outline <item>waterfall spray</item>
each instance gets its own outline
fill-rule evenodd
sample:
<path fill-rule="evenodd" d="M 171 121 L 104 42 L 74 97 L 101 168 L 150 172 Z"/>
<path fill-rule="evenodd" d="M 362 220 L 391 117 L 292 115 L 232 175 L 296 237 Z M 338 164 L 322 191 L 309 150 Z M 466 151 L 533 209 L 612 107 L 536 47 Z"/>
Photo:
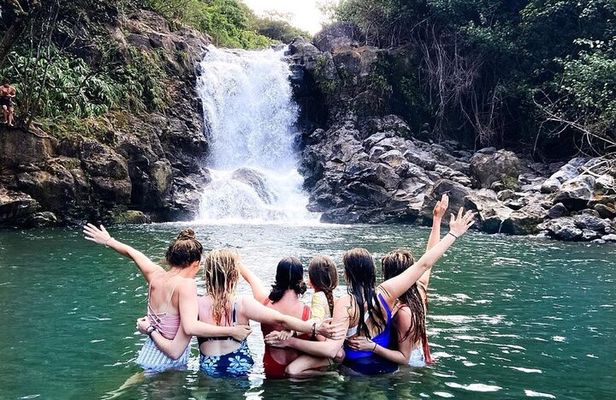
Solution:
<path fill-rule="evenodd" d="M 260 51 L 222 50 L 211 47 L 201 64 L 201 71 L 197 86 L 203 105 L 204 117 L 210 150 L 207 162 L 213 181 L 205 187 L 200 204 L 200 219 L 204 221 L 237 222 L 264 222 L 268 221 L 301 222 L 315 222 L 319 216 L 306 210 L 308 199 L 302 189 L 303 179 L 296 169 L 298 161 L 294 145 L 299 133 L 295 127 L 298 116 L 298 106 L 294 103 L 289 79 L 290 71 L 288 65 L 283 59 L 283 51 L 271 49 Z"/>

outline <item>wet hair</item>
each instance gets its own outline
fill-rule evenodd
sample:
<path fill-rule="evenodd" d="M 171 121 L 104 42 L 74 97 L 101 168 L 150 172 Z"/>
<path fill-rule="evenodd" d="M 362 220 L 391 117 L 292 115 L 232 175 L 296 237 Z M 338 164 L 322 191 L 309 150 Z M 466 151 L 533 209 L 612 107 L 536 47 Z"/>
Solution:
<path fill-rule="evenodd" d="M 272 289 L 268 297 L 274 303 L 280 300 L 287 290 L 293 290 L 298 295 L 304 294 L 307 288 L 303 278 L 303 267 L 300 260 L 295 257 L 287 257 L 279 261 L 276 273 L 275 282 L 272 286 Z"/>
<path fill-rule="evenodd" d="M 203 247 L 200 242 L 196 239 L 195 232 L 189 228 L 181 231 L 174 242 L 168 247 L 165 257 L 166 260 L 169 265 L 174 267 L 185 268 L 190 266 L 194 261 L 200 261 L 203 251 Z"/>
<path fill-rule="evenodd" d="M 10 84 L 10 80 L 8 78 L 4 78 L 1 80 L 1 84 L 4 86 L 8 85 Z"/>
<path fill-rule="evenodd" d="M 354 298 L 359 314 L 358 327 L 357 331 L 359 335 L 363 335 L 367 337 L 371 337 L 365 318 L 365 313 L 367 312 L 374 325 L 381 331 L 385 328 L 386 323 L 375 288 L 376 280 L 375 266 L 372 256 L 366 249 L 360 248 L 355 248 L 346 252 L 343 257 L 343 261 L 347 283 L 347 292 Z"/>
<path fill-rule="evenodd" d="M 205 259 L 204 276 L 205 288 L 208 295 L 212 297 L 213 301 L 212 310 L 212 315 L 216 324 L 220 324 L 224 317 L 229 325 L 231 320 L 228 304 L 234 293 L 240 276 L 239 269 L 240 256 L 232 250 L 220 249 L 209 252 Z"/>
<path fill-rule="evenodd" d="M 313 257 L 309 264 L 308 271 L 308 275 L 316 293 L 320 291 L 324 293 L 326 297 L 331 315 L 333 315 L 334 302 L 333 291 L 338 286 L 338 277 L 335 263 L 333 261 L 330 257 L 318 255 Z"/>
<path fill-rule="evenodd" d="M 401 303 L 409 307 L 411 314 L 411 323 L 407 332 L 398 341 L 402 341 L 406 340 L 410 337 L 412 343 L 416 343 L 421 340 L 425 340 L 426 336 L 426 325 L 425 321 L 426 313 L 425 307 L 416 282 L 405 292 L 398 298 Z M 383 275 L 385 280 L 392 278 L 400 274 L 413 265 L 415 261 L 411 252 L 407 250 L 402 249 L 395 250 L 387 254 L 381 259 Z"/>

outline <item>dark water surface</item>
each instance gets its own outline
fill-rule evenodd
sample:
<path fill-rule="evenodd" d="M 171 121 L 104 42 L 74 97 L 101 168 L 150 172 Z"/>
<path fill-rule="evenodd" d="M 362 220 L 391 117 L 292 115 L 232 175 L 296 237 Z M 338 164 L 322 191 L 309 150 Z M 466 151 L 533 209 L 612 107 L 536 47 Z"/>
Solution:
<path fill-rule="evenodd" d="M 110 250 L 83 240 L 78 230 L 0 231 L 0 399 L 93 399 L 102 398 L 139 399 L 296 399 L 329 398 L 410 399 L 421 398 L 512 399 L 529 397 L 568 399 L 612 399 L 616 390 L 616 247 L 559 243 L 535 239 L 490 236 L 474 234 L 461 239 L 437 265 L 432 276 L 428 327 L 436 365 L 422 369 L 405 368 L 395 375 L 369 378 L 329 377 L 300 382 L 263 380 L 260 358 L 264 349 L 258 327 L 248 341 L 257 361 L 252 375 L 246 380 L 211 379 L 195 371 L 165 373 L 130 384 L 132 376 L 140 370 L 133 363 L 143 337 L 134 332 L 135 319 L 145 313 L 147 286 L 133 264 Z M 196 230 L 207 248 L 238 247 L 245 261 L 267 282 L 271 282 L 277 260 L 284 255 L 299 255 L 304 262 L 317 253 L 332 255 L 339 264 L 343 250 L 362 245 L 378 255 L 404 245 L 421 255 L 429 231 L 405 226 L 296 227 L 270 226 L 198 226 Z M 112 234 L 158 260 L 181 225 L 167 224 L 113 229 Z M 241 292 L 247 293 L 247 285 L 241 284 Z"/>

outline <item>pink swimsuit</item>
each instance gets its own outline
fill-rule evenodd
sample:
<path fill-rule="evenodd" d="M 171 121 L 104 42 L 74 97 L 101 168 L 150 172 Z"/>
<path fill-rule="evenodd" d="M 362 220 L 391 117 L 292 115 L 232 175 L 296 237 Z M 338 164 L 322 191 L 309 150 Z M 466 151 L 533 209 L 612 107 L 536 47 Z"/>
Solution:
<path fill-rule="evenodd" d="M 188 345 L 181 357 L 175 360 L 170 358 L 157 348 L 152 339 L 148 338 L 140 351 L 136 361 L 145 371 L 148 374 L 160 372 L 171 369 L 186 369 L 189 353 L 190 355 L 190 345 Z M 180 326 L 180 316 L 163 313 L 156 314 L 153 309 L 150 303 L 150 294 L 151 288 L 149 288 L 148 293 L 147 316 L 151 325 L 155 327 L 165 338 L 172 340 L 176 335 Z M 169 302 L 172 300 L 170 296 Z M 172 297 L 174 291 L 171 294 Z"/>

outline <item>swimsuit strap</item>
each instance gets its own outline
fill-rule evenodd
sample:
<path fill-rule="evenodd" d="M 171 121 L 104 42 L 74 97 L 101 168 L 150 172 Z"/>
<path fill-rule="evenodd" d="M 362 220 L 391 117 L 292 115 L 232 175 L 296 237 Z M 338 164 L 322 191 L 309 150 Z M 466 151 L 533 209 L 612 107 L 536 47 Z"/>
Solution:
<path fill-rule="evenodd" d="M 311 308 L 309 306 L 305 305 L 304 306 L 302 316 L 302 320 L 305 321 L 307 321 L 310 317 L 311 312 Z"/>
<path fill-rule="evenodd" d="M 389 323 L 392 317 L 392 313 L 390 308 L 386 301 L 381 293 L 380 294 L 379 292 L 378 297 L 381 303 L 386 311 L 387 317 L 387 322 L 385 323 Z"/>
<path fill-rule="evenodd" d="M 237 310 L 236 306 L 237 302 L 237 299 L 235 299 L 233 303 L 232 310 L 232 322 L 231 320 L 232 326 L 236 326 L 237 322 Z"/>

